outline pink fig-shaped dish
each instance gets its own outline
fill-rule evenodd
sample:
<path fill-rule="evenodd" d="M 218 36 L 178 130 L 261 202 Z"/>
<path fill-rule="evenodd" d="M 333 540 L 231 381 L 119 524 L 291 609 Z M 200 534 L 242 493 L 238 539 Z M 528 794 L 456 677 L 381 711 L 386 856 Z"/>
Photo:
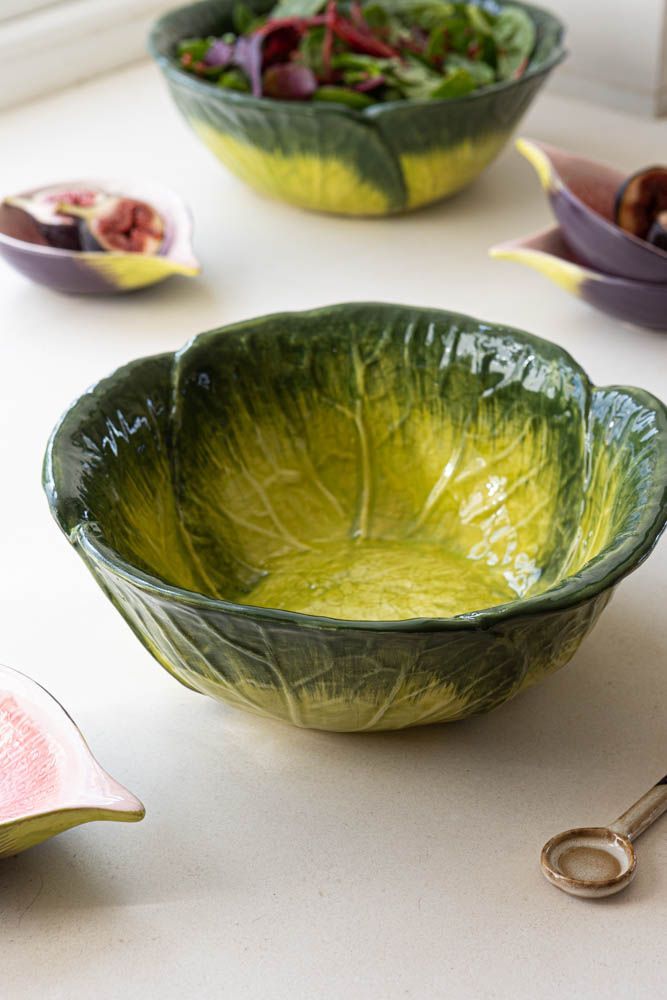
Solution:
<path fill-rule="evenodd" d="M 657 330 L 667 330 L 667 285 L 620 278 L 587 267 L 576 258 L 559 227 L 554 227 L 530 235 L 496 245 L 489 250 L 491 257 L 516 261 L 536 269 L 569 292 L 578 296 L 596 308 L 626 322 Z"/>
<path fill-rule="evenodd" d="M 612 167 L 549 145 L 520 137 L 515 146 L 535 169 L 546 193 L 565 240 L 578 259 L 596 270 L 618 277 L 646 283 L 667 283 L 667 252 L 622 228 L 614 222 L 616 199 L 628 175 Z"/>
<path fill-rule="evenodd" d="M 30 279 L 62 292 L 80 294 L 104 294 L 132 291 L 161 281 L 173 275 L 194 276 L 201 270 L 191 247 L 192 225 L 188 208 L 174 192 L 155 184 L 145 185 L 114 180 L 75 180 L 6 197 L 0 204 L 0 254 L 10 265 Z"/>
<path fill-rule="evenodd" d="M 7 667 L 0 666 L 0 858 L 14 855 L 75 826 L 95 820 L 134 822 L 143 819 L 144 807 L 138 799 L 106 773 L 93 757 L 76 725 L 62 707 L 46 690 L 26 676 Z"/>

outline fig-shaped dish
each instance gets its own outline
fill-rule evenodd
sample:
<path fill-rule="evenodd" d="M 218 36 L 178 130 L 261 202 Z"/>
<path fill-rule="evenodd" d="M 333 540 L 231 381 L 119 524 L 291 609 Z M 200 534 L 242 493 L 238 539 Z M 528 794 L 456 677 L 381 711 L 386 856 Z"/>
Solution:
<path fill-rule="evenodd" d="M 112 602 L 160 663 L 184 684 L 242 708 L 302 726 L 343 731 L 387 729 L 455 719 L 494 708 L 568 661 L 609 600 L 614 586 L 649 554 L 667 519 L 667 412 L 658 400 L 638 388 L 595 388 L 565 350 L 525 332 L 441 310 L 359 303 L 264 317 L 199 335 L 180 351 L 135 361 L 87 391 L 64 415 L 47 446 L 43 483 L 56 520 Z"/>
<path fill-rule="evenodd" d="M 227 168 L 259 192 L 306 209 L 346 215 L 379 216 L 411 210 L 446 197 L 470 183 L 498 155 L 551 71 L 564 57 L 562 23 L 547 11 L 522 3 L 512 3 L 527 13 L 535 25 L 536 40 L 527 68 L 518 79 L 508 79 L 457 98 L 396 100 L 357 110 L 342 104 L 319 101 L 279 100 L 226 89 L 187 73 L 178 62 L 177 47 L 184 39 L 225 34 L 233 29 L 235 0 L 205 0 L 170 11 L 154 24 L 148 47 L 163 73 L 177 106 L 194 131 Z M 266 0 L 249 0 L 247 6 L 258 14 L 267 12 Z"/>
<path fill-rule="evenodd" d="M 579 297 L 596 308 L 622 321 L 653 330 L 667 330 L 667 285 L 621 278 L 597 271 L 577 260 L 559 227 L 553 227 L 530 235 L 496 245 L 490 249 L 491 256 L 500 259 L 512 260 L 530 267 L 540 272 L 570 293 Z"/>
<path fill-rule="evenodd" d="M 93 757 L 76 725 L 58 702 L 43 688 L 25 675 L 7 667 L 0 667 L 0 858 L 17 854 L 75 826 L 98 820 L 133 822 L 143 819 L 144 807 L 134 796 L 105 772 Z"/>
<path fill-rule="evenodd" d="M 195 276 L 200 269 L 191 247 L 192 223 L 187 207 L 175 193 L 156 184 L 144 185 L 125 181 L 84 179 L 65 182 L 6 197 L 0 204 L 0 255 L 12 266 L 31 280 L 65 293 L 102 294 L 132 291 L 161 281 L 173 275 Z"/>
<path fill-rule="evenodd" d="M 563 236 L 573 253 L 583 263 L 602 273 L 638 282 L 667 284 L 667 252 L 621 228 L 615 221 L 617 197 L 628 175 L 607 165 L 534 140 L 520 138 L 516 143 L 517 148 L 532 164 L 548 197 Z"/>

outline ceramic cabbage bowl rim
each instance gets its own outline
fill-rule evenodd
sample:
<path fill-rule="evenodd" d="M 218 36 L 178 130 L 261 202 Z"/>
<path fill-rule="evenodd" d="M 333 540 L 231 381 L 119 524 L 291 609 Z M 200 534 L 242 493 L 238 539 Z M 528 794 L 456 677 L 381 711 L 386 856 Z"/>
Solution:
<path fill-rule="evenodd" d="M 532 16 L 534 12 L 548 16 L 555 29 L 553 51 L 542 61 L 531 67 L 518 79 L 501 81 L 460 97 L 447 99 L 404 99 L 374 104 L 364 109 L 354 109 L 342 104 L 311 101 L 289 101 L 262 97 L 221 87 L 217 88 L 180 68 L 172 56 L 164 51 L 158 36 L 169 21 L 189 11 L 219 6 L 217 0 L 196 0 L 196 2 L 182 5 L 166 12 L 152 25 L 147 44 L 149 53 L 167 76 L 196 93 L 222 102 L 262 111 L 272 107 L 295 115 L 332 114 L 365 121 L 388 116 L 399 110 L 428 107 L 439 108 L 471 103 L 488 95 L 509 91 L 529 80 L 546 74 L 566 58 L 567 52 L 563 45 L 566 25 L 548 9 L 518 0 L 500 0 L 498 6 L 512 5 L 520 7 Z"/>
<path fill-rule="evenodd" d="M 170 583 L 135 566 L 99 539 L 89 523 L 81 519 L 69 530 L 59 502 L 55 473 L 61 428 L 86 398 L 100 388 L 119 383 L 135 370 L 159 357 L 171 357 L 173 366 L 192 346 L 214 341 L 221 337 L 241 337 L 244 333 L 297 317 L 315 322 L 351 310 L 358 316 L 360 310 L 420 314 L 454 322 L 466 321 L 484 324 L 487 332 L 512 336 L 546 356 L 556 357 L 570 367 L 590 392 L 615 390 L 621 392 L 652 411 L 657 418 L 660 433 L 667 442 L 667 407 L 647 390 L 625 385 L 596 386 L 568 351 L 553 342 L 517 328 L 477 319 L 466 314 L 440 309 L 379 302 L 348 302 L 307 310 L 291 310 L 272 313 L 215 328 L 193 336 L 179 350 L 139 358 L 121 367 L 91 386 L 69 406 L 56 425 L 48 441 L 43 467 L 43 485 L 53 517 L 73 544 L 78 544 L 91 559 L 107 566 L 110 571 L 137 588 L 189 606 L 212 609 L 262 621 L 289 623 L 302 627 L 383 632 L 412 632 L 472 630 L 491 627 L 513 619 L 574 608 L 612 587 L 641 564 L 652 551 L 667 523 L 667 449 L 662 450 L 652 484 L 651 501 L 644 509 L 641 525 L 631 536 L 615 546 L 613 540 L 575 574 L 567 576 L 542 593 L 450 617 L 429 617 L 393 620 L 344 619 L 246 604 L 214 597 Z"/>

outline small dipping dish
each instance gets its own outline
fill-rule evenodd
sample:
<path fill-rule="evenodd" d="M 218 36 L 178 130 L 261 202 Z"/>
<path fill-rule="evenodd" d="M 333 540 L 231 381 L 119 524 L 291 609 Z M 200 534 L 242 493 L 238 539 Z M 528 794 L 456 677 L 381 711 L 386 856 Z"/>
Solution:
<path fill-rule="evenodd" d="M 76 179 L 22 192 L 0 200 L 0 255 L 9 265 L 32 281 L 63 293 L 103 295 L 129 292 L 158 283 L 173 275 L 194 276 L 201 270 L 191 247 L 192 222 L 186 204 L 173 192 L 159 185 L 109 179 Z M 95 238 L 92 231 L 91 205 L 106 210 L 106 225 L 114 230 L 115 240 L 110 243 L 109 228 L 102 243 L 98 218 Z M 149 212 L 149 224 L 143 219 L 143 238 L 149 237 L 142 250 L 129 248 L 131 235 L 141 229 L 132 208 Z M 159 240 L 151 229 L 157 219 L 160 225 Z"/>
<path fill-rule="evenodd" d="M 613 894 L 625 888 L 636 875 L 637 861 L 633 841 L 667 809 L 667 775 L 609 827 L 588 827 L 571 829 L 555 836 L 545 844 L 541 854 L 541 867 L 547 879 L 563 891 L 582 897 L 599 898 Z"/>

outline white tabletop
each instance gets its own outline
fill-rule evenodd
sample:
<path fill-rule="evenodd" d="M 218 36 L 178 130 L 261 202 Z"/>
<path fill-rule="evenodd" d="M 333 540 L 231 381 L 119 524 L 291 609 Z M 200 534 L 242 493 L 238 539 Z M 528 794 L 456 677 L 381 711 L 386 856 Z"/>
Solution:
<path fill-rule="evenodd" d="M 140 826 L 86 825 L 0 865 L 0 995 L 8 1000 L 134 1000 L 203 997 L 262 1000 L 327 1000 L 617 998 L 664 996 L 667 929 L 667 818 L 640 839 L 638 878 L 625 894 L 596 904 L 567 897 L 543 880 L 537 862 L 543 841 L 564 827 L 609 821 L 667 770 L 665 707 L 667 695 L 667 577 L 664 544 L 621 588 L 596 629 L 567 668 L 488 717 L 396 734 L 356 736 L 300 731 L 245 715 L 178 686 L 142 648 L 52 522 L 40 485 L 40 462 L 49 431 L 62 410 L 84 387 L 131 358 L 176 348 L 201 329 L 275 310 L 364 298 L 445 307 L 526 328 L 568 348 L 598 383 L 631 383 L 667 398 L 667 336 L 622 327 L 518 265 L 487 259 L 488 245 L 548 223 L 547 208 L 531 168 L 510 148 L 476 185 L 447 204 L 400 219 L 354 221 L 312 216 L 254 195 L 224 171 L 181 122 L 155 69 L 146 64 L 5 114 L 0 118 L 1 192 L 86 174 L 152 177 L 184 193 L 194 210 L 202 277 L 115 299 L 69 298 L 36 287 L 3 266 L 0 272 L 0 660 L 26 671 L 53 692 L 77 720 L 101 763 L 142 798 L 148 813 Z M 547 95 L 539 99 L 522 132 L 633 168 L 665 158 L 665 126 Z"/>

